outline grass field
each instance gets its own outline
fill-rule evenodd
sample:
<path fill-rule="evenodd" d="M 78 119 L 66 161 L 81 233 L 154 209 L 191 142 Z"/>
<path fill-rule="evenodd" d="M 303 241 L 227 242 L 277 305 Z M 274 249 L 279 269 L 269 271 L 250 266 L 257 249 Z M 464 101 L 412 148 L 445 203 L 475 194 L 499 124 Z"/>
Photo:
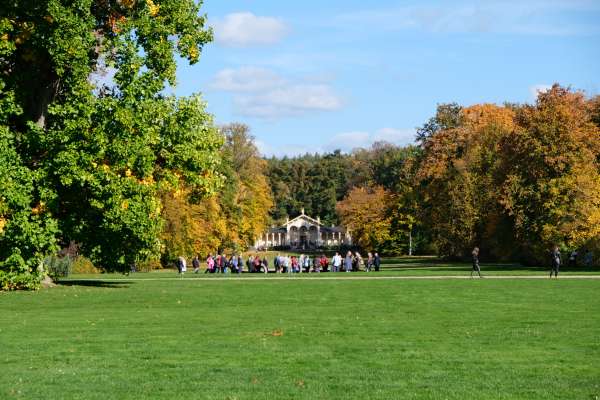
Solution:
<path fill-rule="evenodd" d="M 36 292 L 0 293 L 0 398 L 55 399 L 441 399 L 600 399 L 600 280 L 386 280 L 208 280 L 168 278 L 175 274 L 163 273 L 117 276 L 73 277 L 57 287 Z M 447 265 L 447 269 L 463 272 L 463 265 Z M 391 264 L 386 274 L 401 274 L 409 271 L 394 271 Z M 144 279 L 159 276 L 166 279 Z"/>

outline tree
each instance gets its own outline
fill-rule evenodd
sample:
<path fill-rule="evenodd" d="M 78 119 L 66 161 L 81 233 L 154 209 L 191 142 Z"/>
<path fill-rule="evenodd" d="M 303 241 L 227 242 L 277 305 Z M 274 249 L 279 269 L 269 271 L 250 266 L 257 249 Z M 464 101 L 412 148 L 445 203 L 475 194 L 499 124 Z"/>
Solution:
<path fill-rule="evenodd" d="M 578 247 L 600 236 L 600 129 L 594 122 L 594 114 L 589 112 L 593 103 L 586 100 L 583 94 L 555 85 L 549 91 L 539 94 L 536 104 L 524 106 L 516 115 L 517 129 L 502 142 L 503 183 L 500 202 L 514 221 L 514 226 L 523 250 L 537 259 L 543 259 L 547 250 L 553 245 L 563 245 L 571 247 Z"/>
<path fill-rule="evenodd" d="M 371 189 L 363 187 L 352 189 L 344 200 L 338 203 L 337 210 L 341 218 L 343 224 L 351 231 L 354 243 L 367 250 L 378 249 L 384 245 L 390 238 L 390 220 L 387 210 L 387 202 L 389 194 L 380 185 Z"/>
<path fill-rule="evenodd" d="M 175 85 L 176 55 L 187 58 L 191 63 L 197 62 L 203 46 L 212 39 L 212 32 L 204 27 L 206 18 L 198 14 L 200 5 L 191 0 L 128 0 L 108 1 L 76 0 L 66 3 L 60 0 L 41 0 L 34 2 L 9 2 L 0 9 L 0 88 L 2 101 L 10 103 L 0 122 L 4 143 L 0 160 L 10 159 L 13 163 L 2 166 L 15 174 L 31 178 L 11 181 L 15 191 L 30 196 L 19 201 L 2 201 L 2 217 L 4 228 L 0 238 L 0 269 L 6 270 L 7 260 L 16 257 L 18 248 L 26 266 L 33 269 L 53 247 L 75 241 L 80 243 L 83 253 L 107 270 L 127 270 L 131 265 L 159 255 L 162 225 L 160 192 L 185 190 L 195 202 L 217 191 L 223 181 L 218 172 L 222 139 L 198 96 L 178 99 L 161 94 L 166 84 Z M 39 240 L 16 233 L 13 227 L 26 218 L 43 236 L 51 240 Z M 112 81 L 93 88 L 88 78 L 104 69 L 115 71 Z"/>
<path fill-rule="evenodd" d="M 231 196 L 221 196 L 224 210 L 230 211 L 227 221 L 228 230 L 232 235 L 226 245 L 231 248 L 245 248 L 253 244 L 256 238 L 263 234 L 270 221 L 269 214 L 273 206 L 273 199 L 271 189 L 268 183 L 266 175 L 267 163 L 261 157 L 247 126 L 242 124 L 230 124 L 221 129 L 226 139 L 224 158 L 229 166 L 230 171 L 229 190 Z"/>

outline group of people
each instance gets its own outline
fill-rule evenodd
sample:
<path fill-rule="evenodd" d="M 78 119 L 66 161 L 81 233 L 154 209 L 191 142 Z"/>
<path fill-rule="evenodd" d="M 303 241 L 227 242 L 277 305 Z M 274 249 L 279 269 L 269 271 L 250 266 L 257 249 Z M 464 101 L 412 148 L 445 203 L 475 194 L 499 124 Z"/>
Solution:
<path fill-rule="evenodd" d="M 313 272 L 317 273 L 324 272 L 329 272 L 331 267 L 331 272 L 338 272 L 345 271 L 347 272 L 364 270 L 368 272 L 373 271 L 379 271 L 381 264 L 380 256 L 376 253 L 369 253 L 366 260 L 357 252 L 353 253 L 349 251 L 344 259 L 338 252 L 330 259 L 323 254 L 319 256 L 301 255 L 299 257 L 284 255 L 277 255 L 274 260 L 275 273 L 308 273 Z"/>
<path fill-rule="evenodd" d="M 373 271 L 379 271 L 381 264 L 381 259 L 378 253 L 369 253 L 365 260 L 360 253 L 348 251 L 344 258 L 338 252 L 330 259 L 325 255 L 309 255 L 291 256 L 278 254 L 274 259 L 274 273 L 308 273 L 313 272 L 317 273 L 324 272 L 350 272 L 363 270 L 368 272 Z M 206 267 L 204 273 L 241 273 L 245 270 L 251 273 L 269 273 L 269 260 L 264 256 L 250 255 L 245 261 L 241 254 L 228 256 L 218 253 L 215 257 L 211 254 L 205 259 Z M 187 270 L 187 263 L 185 257 L 179 256 L 176 263 L 179 274 L 184 274 Z M 194 273 L 200 273 L 201 267 L 200 255 L 193 258 L 192 263 Z"/>
<path fill-rule="evenodd" d="M 274 259 L 274 273 L 288 273 L 333 272 L 380 271 L 381 259 L 378 253 L 368 253 L 367 258 L 363 258 L 359 252 L 348 251 L 344 258 L 338 252 L 330 259 L 325 255 L 309 255 L 291 256 L 278 254 Z M 269 262 L 266 256 L 250 255 L 245 261 L 241 254 L 228 256 L 222 254 L 210 255 L 206 258 L 206 268 L 205 273 L 242 273 L 245 267 L 247 272 L 254 273 L 269 273 Z M 556 245 L 551 252 L 551 265 L 550 278 L 557 277 L 562 263 L 560 249 Z M 479 248 L 475 247 L 471 253 L 472 263 L 471 278 L 476 274 L 482 278 L 479 262 Z M 179 257 L 177 261 L 177 267 L 180 274 L 186 273 L 187 265 L 185 257 Z M 584 253 L 584 265 L 591 266 L 593 262 L 593 254 L 587 249 Z M 195 256 L 191 262 L 195 273 L 199 273 L 201 269 L 201 264 L 199 256 Z M 569 264 L 577 267 L 577 251 L 572 251 L 569 256 Z"/>

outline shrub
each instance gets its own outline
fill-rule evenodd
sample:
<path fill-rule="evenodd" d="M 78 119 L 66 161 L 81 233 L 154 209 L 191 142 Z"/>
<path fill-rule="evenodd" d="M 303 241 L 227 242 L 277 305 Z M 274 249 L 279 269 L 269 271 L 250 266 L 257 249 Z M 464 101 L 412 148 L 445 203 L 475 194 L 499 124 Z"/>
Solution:
<path fill-rule="evenodd" d="M 83 256 L 79 256 L 74 259 L 71 270 L 73 274 L 94 274 L 101 273 L 101 270 L 94 266 L 91 260 Z"/>
<path fill-rule="evenodd" d="M 53 280 L 57 280 L 68 276 L 71 274 L 72 270 L 73 261 L 71 257 L 67 256 L 63 257 L 53 256 L 49 256 L 44 259 L 44 266 L 48 274 Z"/>

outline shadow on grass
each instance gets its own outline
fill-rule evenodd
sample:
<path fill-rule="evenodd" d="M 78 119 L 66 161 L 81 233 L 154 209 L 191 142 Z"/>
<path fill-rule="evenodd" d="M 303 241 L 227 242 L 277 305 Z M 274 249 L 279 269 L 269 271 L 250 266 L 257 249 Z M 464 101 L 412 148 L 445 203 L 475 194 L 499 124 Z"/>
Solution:
<path fill-rule="evenodd" d="M 113 281 L 91 280 L 66 280 L 57 282 L 60 286 L 82 286 L 89 287 L 112 288 L 127 288 L 135 282 L 127 281 Z"/>

